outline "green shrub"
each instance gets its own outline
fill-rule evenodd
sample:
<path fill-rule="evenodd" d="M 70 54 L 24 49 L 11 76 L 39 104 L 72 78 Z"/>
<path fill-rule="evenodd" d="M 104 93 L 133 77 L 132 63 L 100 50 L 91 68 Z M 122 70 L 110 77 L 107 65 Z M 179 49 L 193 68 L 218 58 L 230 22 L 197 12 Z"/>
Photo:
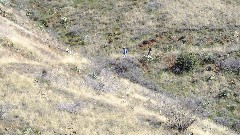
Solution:
<path fill-rule="evenodd" d="M 219 99 L 224 98 L 226 98 L 230 96 L 230 92 L 225 90 L 221 92 L 217 95 L 218 100 Z"/>
<path fill-rule="evenodd" d="M 80 46 L 85 45 L 84 38 L 83 34 L 82 36 L 78 31 L 72 31 L 68 32 L 66 34 L 62 35 L 61 36 L 61 37 L 65 43 L 70 45 L 71 46 Z"/>
<path fill-rule="evenodd" d="M 172 71 L 177 74 L 180 74 L 184 72 L 188 72 L 193 69 L 194 69 L 195 66 L 197 61 L 196 55 L 192 53 L 184 53 L 180 55 L 179 55 L 176 60 L 176 63 L 175 61 L 173 68 L 172 66 Z"/>
<path fill-rule="evenodd" d="M 26 12 L 26 16 L 35 21 L 39 20 L 38 19 L 38 18 L 36 14 L 33 10 L 27 10 Z M 42 24 L 41 21 L 40 23 Z"/>
<path fill-rule="evenodd" d="M 215 56 L 212 54 L 204 54 L 200 55 L 200 60 L 202 65 L 207 64 L 213 64 L 217 61 L 214 60 L 216 60 L 216 56 Z"/>
<path fill-rule="evenodd" d="M 45 19 L 41 19 L 40 21 L 39 19 L 39 23 L 41 26 L 48 27 L 47 21 Z"/>

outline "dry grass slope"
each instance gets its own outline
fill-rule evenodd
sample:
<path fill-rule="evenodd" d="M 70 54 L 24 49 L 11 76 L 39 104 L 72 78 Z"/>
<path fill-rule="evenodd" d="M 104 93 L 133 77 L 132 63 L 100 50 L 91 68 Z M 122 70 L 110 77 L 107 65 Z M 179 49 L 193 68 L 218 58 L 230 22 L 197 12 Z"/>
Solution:
<path fill-rule="evenodd" d="M 161 16 L 169 23 L 163 22 L 165 28 L 174 29 L 188 26 L 192 28 L 204 26 L 227 27 L 229 22 L 239 26 L 240 22 L 234 18 L 239 18 L 239 13 L 235 12 L 239 7 L 239 2 L 231 3 L 219 0 L 189 1 L 176 1 L 172 4 L 165 0 L 145 1 L 115 1 L 106 4 L 114 5 L 123 18 L 122 22 L 114 24 L 109 29 L 104 25 L 113 22 L 111 16 L 115 16 L 111 10 L 94 18 L 92 13 L 98 13 L 93 9 L 98 9 L 102 14 L 101 5 L 93 0 L 83 4 L 79 1 L 75 0 L 71 6 L 63 6 L 70 11 L 62 15 L 79 17 L 74 7 L 83 6 L 83 9 L 90 8 L 84 14 L 87 18 L 81 19 L 80 23 L 84 24 L 86 28 L 78 28 L 83 31 L 91 31 L 87 34 L 92 40 L 84 39 L 88 45 L 81 51 L 76 48 L 62 44 L 58 41 L 44 29 L 29 19 L 22 10 L 16 11 L 17 5 L 13 8 L 7 4 L 0 4 L 1 11 L 5 11 L 5 15 L 0 16 L 0 112 L 0 134 L 79 134 L 85 135 L 112 134 L 147 135 L 151 134 L 170 135 L 174 134 L 219 135 L 233 135 L 238 134 L 227 127 L 220 125 L 201 115 L 193 108 L 188 107 L 180 95 L 191 96 L 189 89 L 196 95 L 204 97 L 208 90 L 212 90 L 213 95 L 219 92 L 222 84 L 227 85 L 230 77 L 220 74 L 213 85 L 212 81 L 206 83 L 205 78 L 217 74 L 213 71 L 201 71 L 191 75 L 185 74 L 179 77 L 170 72 L 162 72 L 166 67 L 164 56 L 160 58 L 160 63 L 148 63 L 150 73 L 146 75 L 141 69 L 138 61 L 143 53 L 135 49 L 135 43 L 151 37 L 148 35 L 155 35 L 159 24 L 151 16 Z M 201 47 L 184 46 L 168 51 L 163 48 L 158 49 L 160 53 L 169 56 L 180 54 L 178 49 L 185 49 L 189 52 L 198 53 Z M 135 52 L 130 55 L 128 59 L 119 58 L 118 49 L 122 47 L 119 40 L 119 33 L 126 36 L 121 37 L 122 42 L 128 45 Z M 54 23 L 57 15 L 52 15 L 50 21 L 43 17 L 41 23 L 48 23 L 48 27 L 56 28 L 56 32 L 68 33 L 78 25 L 61 29 Z M 226 52 L 221 45 L 217 44 L 214 48 L 203 47 L 203 52 Z M 181 37 L 183 33 L 176 33 L 166 32 L 163 36 L 163 42 L 159 42 L 155 45 L 166 44 L 168 36 Z M 102 21 L 99 26 L 99 33 L 94 30 L 96 23 L 88 24 L 90 18 Z M 114 56 L 108 60 L 93 60 L 95 52 L 105 57 Z M 141 78 L 150 75 L 160 87 Z M 235 83 L 234 88 L 240 88 L 239 76 L 233 74 Z M 186 31 L 196 37 L 211 33 L 203 29 L 203 34 Z M 176 91 L 181 91 L 178 98 L 166 94 L 162 89 L 166 90 L 174 95 Z M 239 116 L 239 102 L 232 112 L 234 116 Z M 30 2 L 34 7 L 36 3 L 44 9 L 41 4 L 36 1 L 23 0 L 23 4 Z M 147 32 L 139 37 L 133 42 L 130 40 L 139 34 L 138 30 Z M 240 44 L 231 44 L 227 42 L 226 48 L 232 48 Z M 227 15 L 222 15 L 224 22 L 217 18 L 222 11 Z M 197 78 L 200 83 L 192 84 L 189 80 Z M 57 6 L 58 0 L 45 3 Z M 154 76 L 150 70 L 159 71 L 159 76 Z M 62 5 L 69 5 L 69 2 L 60 0 Z M 97 50 L 107 44 L 107 49 Z M 70 39 L 62 39 L 63 42 L 68 43 Z M 80 20 L 75 18 L 71 23 L 75 23 Z M 239 30 L 238 27 L 233 27 L 232 31 Z M 211 110 L 215 104 L 206 108 Z M 157 5 L 164 10 L 158 11 Z M 135 8 L 143 5 L 147 5 L 143 8 Z M 134 9 L 124 8 L 126 5 Z M 85 32 L 77 36 L 85 36 Z M 237 47 L 231 51 L 239 51 Z M 157 51 L 153 51 L 154 55 L 158 55 Z M 136 78 L 135 70 L 139 71 Z M 220 100 L 225 105 L 227 101 Z M 130 32 L 130 28 L 137 31 Z M 102 36 L 110 32 L 107 37 Z M 92 76 L 95 71 L 97 76 Z M 111 9 L 110 6 L 103 9 Z M 77 38 L 77 42 L 83 40 Z M 140 22 L 145 23 L 143 27 Z M 236 8 L 230 5 L 235 4 Z M 73 31 L 74 36 L 70 37 L 74 39 L 75 35 Z"/>

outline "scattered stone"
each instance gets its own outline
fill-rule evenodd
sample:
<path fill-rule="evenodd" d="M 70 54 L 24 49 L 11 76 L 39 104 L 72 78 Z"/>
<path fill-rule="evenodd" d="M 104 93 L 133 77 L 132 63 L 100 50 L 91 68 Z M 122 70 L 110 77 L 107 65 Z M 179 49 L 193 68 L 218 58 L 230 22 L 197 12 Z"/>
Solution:
<path fill-rule="evenodd" d="M 197 83 L 198 81 L 198 80 L 194 78 L 194 79 L 191 80 L 191 83 Z"/>
<path fill-rule="evenodd" d="M 69 52 L 69 48 L 68 48 L 64 51 Z"/>
<path fill-rule="evenodd" d="M 233 95 L 234 97 L 238 97 L 240 95 L 238 93 L 234 93 Z"/>
<path fill-rule="evenodd" d="M 230 80 L 229 84 L 232 85 L 236 85 L 236 84 L 234 80 Z"/>
<path fill-rule="evenodd" d="M 67 23 L 68 19 L 66 17 L 62 17 L 60 21 L 61 24 L 63 24 Z"/>
<path fill-rule="evenodd" d="M 207 81 L 211 81 L 215 79 L 215 75 L 210 75 L 207 79 Z"/>
<path fill-rule="evenodd" d="M 207 66 L 206 69 L 206 71 L 211 71 L 212 69 L 212 67 L 211 66 Z"/>

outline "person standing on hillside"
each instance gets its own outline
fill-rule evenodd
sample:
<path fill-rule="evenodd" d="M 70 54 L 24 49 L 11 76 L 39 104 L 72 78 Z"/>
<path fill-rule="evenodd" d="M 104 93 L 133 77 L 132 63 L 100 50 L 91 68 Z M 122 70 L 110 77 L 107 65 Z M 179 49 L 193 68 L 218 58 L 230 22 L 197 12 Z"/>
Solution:
<path fill-rule="evenodd" d="M 127 57 L 128 50 L 125 46 L 123 49 L 123 54 L 124 54 L 123 58 Z"/>
<path fill-rule="evenodd" d="M 147 56 L 150 56 L 151 54 L 152 49 L 150 48 L 149 47 Z"/>

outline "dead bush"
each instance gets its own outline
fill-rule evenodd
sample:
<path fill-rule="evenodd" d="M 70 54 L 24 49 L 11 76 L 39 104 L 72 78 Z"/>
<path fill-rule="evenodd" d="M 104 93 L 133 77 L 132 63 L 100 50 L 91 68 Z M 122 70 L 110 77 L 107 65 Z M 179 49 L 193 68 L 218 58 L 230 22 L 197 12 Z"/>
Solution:
<path fill-rule="evenodd" d="M 103 89 L 105 85 L 104 83 L 99 80 L 98 80 L 94 78 L 96 76 L 86 76 L 84 79 L 87 86 L 89 86 L 95 90 L 100 91 L 104 91 L 104 89 Z"/>
<path fill-rule="evenodd" d="M 57 105 L 57 109 L 60 111 L 65 111 L 71 113 L 75 113 L 82 108 L 85 104 L 86 103 L 82 101 L 78 101 L 72 104 L 68 103 L 60 103 Z"/>
<path fill-rule="evenodd" d="M 221 69 L 223 70 L 237 73 L 239 76 L 240 72 L 240 60 L 239 58 L 235 58 L 231 57 L 230 58 L 226 58 L 228 59 L 218 61 L 218 63 L 217 63 L 220 68 Z"/>
<path fill-rule="evenodd" d="M 139 78 L 142 78 L 143 74 L 142 73 L 141 65 L 140 64 L 137 60 L 130 58 L 126 58 L 124 59 L 120 59 L 112 60 L 111 59 L 110 64 L 114 72 L 120 76 L 131 80 L 131 81 L 136 83 L 139 82 Z"/>
<path fill-rule="evenodd" d="M 232 124 L 232 128 L 238 132 L 239 134 L 240 132 L 240 120 L 234 120 L 236 121 Z"/>
<path fill-rule="evenodd" d="M 170 105 L 171 106 L 169 106 L 163 110 L 164 114 L 168 117 L 168 119 L 166 123 L 168 128 L 175 129 L 179 131 L 179 132 L 183 132 L 194 123 L 195 120 L 196 122 L 196 117 L 194 111 L 192 111 L 187 108 L 182 107 L 178 107 Z M 183 100 L 182 103 L 184 103 L 185 104 Z"/>
<path fill-rule="evenodd" d="M 149 89 L 151 89 L 155 91 L 159 91 L 159 87 L 148 78 L 144 77 L 144 73 L 141 66 L 142 66 L 140 62 L 136 59 L 132 58 L 123 58 L 125 59 L 120 59 L 110 60 L 109 64 L 111 67 L 114 73 L 115 73 L 121 77 L 128 79 L 132 82 L 137 83 L 144 86 Z"/>
<path fill-rule="evenodd" d="M 180 132 L 185 132 L 183 131 L 187 130 L 188 127 L 191 126 L 196 119 L 193 118 L 187 114 L 186 114 L 179 112 L 172 112 L 170 115 L 170 116 L 167 122 L 168 126 L 169 127 L 173 129 L 177 129 Z"/>
<path fill-rule="evenodd" d="M 175 56 L 171 55 L 170 56 L 166 58 L 166 63 L 168 68 L 171 69 L 173 68 L 176 61 L 176 60 Z"/>

